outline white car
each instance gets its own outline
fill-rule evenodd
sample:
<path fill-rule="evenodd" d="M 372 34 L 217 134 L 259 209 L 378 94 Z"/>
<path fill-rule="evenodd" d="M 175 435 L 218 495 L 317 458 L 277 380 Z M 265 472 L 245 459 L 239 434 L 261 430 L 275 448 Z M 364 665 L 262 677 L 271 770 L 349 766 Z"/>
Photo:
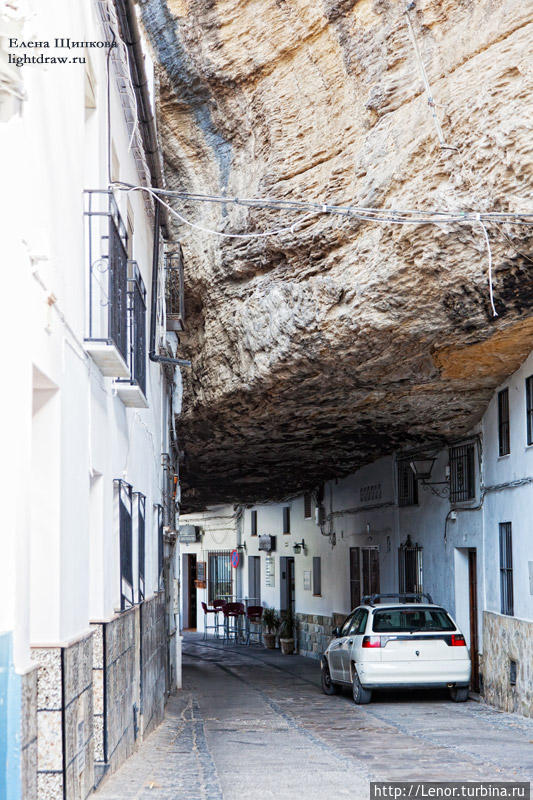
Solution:
<path fill-rule="evenodd" d="M 433 603 L 429 595 L 376 595 L 363 598 L 363 604 L 351 613 L 340 628 L 333 631 L 334 636 L 321 659 L 322 689 L 328 696 L 337 693 L 342 686 L 352 685 L 354 702 L 358 704 L 370 703 L 373 689 L 436 688 L 448 687 L 452 701 L 461 702 L 468 700 L 471 669 L 470 657 L 464 636 L 445 609 Z M 385 598 L 393 596 L 405 602 L 384 602 Z M 429 602 L 420 602 L 424 596 Z"/>

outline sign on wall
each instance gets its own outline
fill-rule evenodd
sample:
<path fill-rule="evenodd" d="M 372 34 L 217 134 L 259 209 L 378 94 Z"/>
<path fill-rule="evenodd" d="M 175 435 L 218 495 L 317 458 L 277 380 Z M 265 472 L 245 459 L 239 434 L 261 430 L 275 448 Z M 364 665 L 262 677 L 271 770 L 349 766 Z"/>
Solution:
<path fill-rule="evenodd" d="M 276 550 L 276 537 L 271 535 L 260 535 L 259 538 L 259 542 L 258 547 L 260 551 L 265 551 L 270 552 Z"/>
<path fill-rule="evenodd" d="M 268 555 L 265 560 L 265 585 L 268 587 L 275 587 L 275 566 L 274 557 Z"/>
<path fill-rule="evenodd" d="M 311 591 L 311 571 L 308 570 L 303 572 L 303 589 L 307 591 Z"/>

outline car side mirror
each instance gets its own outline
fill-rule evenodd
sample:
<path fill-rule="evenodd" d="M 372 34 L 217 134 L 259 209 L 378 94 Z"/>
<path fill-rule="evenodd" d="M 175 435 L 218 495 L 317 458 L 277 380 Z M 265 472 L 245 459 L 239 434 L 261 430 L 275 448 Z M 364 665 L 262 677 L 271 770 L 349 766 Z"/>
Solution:
<path fill-rule="evenodd" d="M 335 638 L 339 638 L 340 634 L 340 630 L 339 627 L 335 627 L 332 631 L 332 636 Z"/>

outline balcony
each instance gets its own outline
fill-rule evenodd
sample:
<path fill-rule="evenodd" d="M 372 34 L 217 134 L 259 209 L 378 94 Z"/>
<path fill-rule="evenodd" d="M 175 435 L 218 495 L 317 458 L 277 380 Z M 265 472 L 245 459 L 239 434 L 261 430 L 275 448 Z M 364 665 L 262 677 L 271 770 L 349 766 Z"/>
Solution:
<path fill-rule="evenodd" d="M 146 396 L 146 291 L 138 265 L 135 261 L 128 261 L 128 301 L 127 305 L 128 327 L 128 348 L 127 355 L 128 377 L 116 379 L 115 386 L 119 397 L 126 406 L 144 408 L 148 407 Z"/>
<path fill-rule="evenodd" d="M 86 254 L 88 269 L 88 306 L 87 310 L 88 330 L 85 340 L 86 349 L 105 377 L 128 378 L 130 373 L 127 361 L 128 355 L 128 281 L 127 232 L 111 192 L 89 190 L 85 192 Z"/>
<path fill-rule="evenodd" d="M 165 272 L 166 270 L 166 323 L 167 331 L 183 331 L 185 319 L 184 292 L 183 255 L 182 256 L 181 246 L 177 252 L 166 255 Z"/>

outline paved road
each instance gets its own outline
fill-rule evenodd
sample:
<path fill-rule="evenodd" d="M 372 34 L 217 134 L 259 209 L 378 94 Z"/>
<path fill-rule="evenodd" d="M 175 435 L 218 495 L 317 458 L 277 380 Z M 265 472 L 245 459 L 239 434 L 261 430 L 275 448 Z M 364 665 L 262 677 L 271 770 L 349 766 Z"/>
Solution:
<path fill-rule="evenodd" d="M 225 646 L 189 634 L 184 642 L 184 690 L 169 700 L 165 721 L 117 773 L 106 779 L 95 796 L 96 800 L 248 800 L 286 799 L 308 795 L 317 800 L 336 798 L 368 798 L 368 780 L 531 780 L 533 776 L 533 720 L 496 711 L 480 703 L 452 704 L 444 692 L 381 694 L 369 706 L 355 707 L 349 694 L 327 698 L 320 692 L 318 664 L 310 659 L 251 648 Z"/>

